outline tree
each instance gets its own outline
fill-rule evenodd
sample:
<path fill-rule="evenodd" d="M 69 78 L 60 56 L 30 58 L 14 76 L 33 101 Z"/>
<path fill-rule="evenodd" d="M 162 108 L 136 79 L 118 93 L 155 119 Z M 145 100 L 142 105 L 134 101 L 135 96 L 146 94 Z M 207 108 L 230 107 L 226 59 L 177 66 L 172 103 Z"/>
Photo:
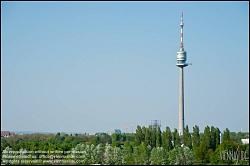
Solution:
<path fill-rule="evenodd" d="M 104 154 L 105 148 L 103 144 L 98 144 L 94 150 L 93 154 L 94 160 L 94 164 L 102 164 Z"/>
<path fill-rule="evenodd" d="M 221 149 L 220 145 L 218 145 L 215 151 L 212 153 L 211 154 L 209 157 L 209 162 L 214 165 L 223 164 L 223 162 L 221 158 Z"/>
<path fill-rule="evenodd" d="M 183 137 L 183 141 L 184 145 L 190 148 L 191 150 L 192 148 L 192 141 L 191 134 L 189 132 L 188 126 L 187 124 L 185 129 L 184 127 Z"/>
<path fill-rule="evenodd" d="M 73 159 L 75 163 L 80 164 L 81 162 L 81 160 L 79 159 L 81 156 L 81 154 L 76 152 L 80 152 L 78 151 L 84 152 L 85 150 L 86 145 L 84 144 L 79 144 L 77 145 L 75 146 L 77 147 L 72 148 L 71 153 L 72 159 Z"/>
<path fill-rule="evenodd" d="M 135 136 L 135 140 L 137 145 L 138 145 L 142 144 L 140 143 L 144 141 L 145 137 L 142 130 L 141 126 L 138 125 L 136 131 Z"/>
<path fill-rule="evenodd" d="M 185 146 L 182 147 L 178 146 L 180 147 L 175 147 L 174 149 L 170 151 L 169 156 L 169 161 L 171 165 L 191 165 L 193 163 L 194 157 L 193 153 L 192 152 L 189 148 Z"/>
<path fill-rule="evenodd" d="M 149 127 L 150 139 L 150 144 L 148 144 L 152 147 L 156 147 L 156 131 L 157 131 L 155 127 L 151 126 Z"/>
<path fill-rule="evenodd" d="M 216 148 L 220 145 L 220 133 L 221 133 L 218 127 L 217 129 L 216 127 L 215 134 Z"/>
<path fill-rule="evenodd" d="M 157 148 L 153 148 L 151 152 L 150 159 L 150 164 L 153 165 L 164 165 L 168 164 L 168 156 L 166 150 L 162 147 L 155 147 Z"/>
<path fill-rule="evenodd" d="M 93 145 L 82 144 L 78 144 L 75 148 L 74 147 L 72 151 L 73 155 L 73 158 L 76 163 L 87 165 L 95 163 L 94 158 L 94 154 L 93 154 L 95 146 L 92 144 Z M 77 153 L 80 152 L 82 153 Z"/>
<path fill-rule="evenodd" d="M 210 145 L 212 145 L 211 141 L 212 143 L 211 138 L 211 134 L 210 127 L 208 126 L 206 126 L 204 130 L 204 133 L 202 141 L 205 143 L 207 149 L 211 148 L 212 146 Z"/>
<path fill-rule="evenodd" d="M 151 143 L 151 133 L 149 128 L 145 128 L 145 145 L 150 145 Z"/>
<path fill-rule="evenodd" d="M 1 139 L 1 154 L 3 150 L 8 146 L 10 146 L 6 139 L 2 138 Z"/>
<path fill-rule="evenodd" d="M 219 128 L 217 127 L 216 126 L 215 133 L 215 142 L 216 146 L 215 144 L 216 148 L 220 145 L 220 138 L 221 140 L 220 136 L 220 132 L 221 133 Z"/>
<path fill-rule="evenodd" d="M 192 139 L 192 140 L 193 147 L 197 148 L 195 147 L 199 147 L 200 143 L 200 139 L 199 128 L 196 124 L 193 128 Z"/>
<path fill-rule="evenodd" d="M 113 164 L 116 165 L 122 165 L 122 152 L 120 148 L 118 147 L 114 147 L 113 150 Z"/>
<path fill-rule="evenodd" d="M 201 160 L 202 163 L 205 163 L 209 161 L 208 154 L 207 156 L 208 148 L 206 142 L 205 142 L 203 137 L 202 136 L 202 140 L 198 149 L 197 150 L 197 159 Z"/>
<path fill-rule="evenodd" d="M 112 139 L 112 145 L 116 147 L 119 147 L 120 146 L 121 134 L 117 133 L 114 133 L 111 135 Z"/>
<path fill-rule="evenodd" d="M 210 144 L 211 142 L 210 146 L 213 150 L 214 152 L 216 148 L 216 128 L 213 126 L 211 126 L 211 139 Z"/>
<path fill-rule="evenodd" d="M 134 154 L 133 152 L 134 158 L 134 164 L 137 165 L 147 165 L 148 163 L 149 158 L 148 153 L 148 149 L 146 144 L 143 143 L 138 146 L 134 147 Z"/>
<path fill-rule="evenodd" d="M 165 131 L 163 131 L 162 136 L 162 145 L 164 148 L 165 149 L 169 152 L 172 148 L 173 149 L 172 139 L 172 135 L 171 131 L 169 127 L 166 127 Z"/>
<path fill-rule="evenodd" d="M 223 133 L 222 136 L 222 141 L 221 148 L 224 150 L 237 150 L 239 146 L 239 144 L 235 141 L 231 139 L 230 132 L 228 128 L 226 128 Z"/>
<path fill-rule="evenodd" d="M 229 142 L 231 140 L 230 137 L 230 132 L 228 128 L 227 127 L 223 133 L 222 138 L 222 142 Z"/>
<path fill-rule="evenodd" d="M 95 139 L 97 140 L 93 141 L 97 143 L 96 144 L 102 143 L 103 144 L 109 143 L 110 145 L 112 142 L 112 137 L 106 133 L 96 133 L 95 135 Z"/>
<path fill-rule="evenodd" d="M 95 152 L 95 147 L 92 143 L 91 145 L 88 145 L 86 149 L 87 155 L 87 164 L 95 164 L 96 160 L 95 162 L 95 155 L 97 155 L 93 152 Z"/>
<path fill-rule="evenodd" d="M 144 125 L 142 128 L 142 133 L 144 137 L 143 141 L 145 141 L 146 131 L 147 129 Z"/>
<path fill-rule="evenodd" d="M 19 159 L 18 163 L 15 164 L 18 165 L 25 164 L 25 162 L 23 162 L 23 159 L 27 159 L 29 156 L 29 154 L 27 150 L 22 148 L 20 149 L 19 150 L 19 154 L 18 159 Z M 41 162 L 42 164 L 42 161 Z"/>
<path fill-rule="evenodd" d="M 129 165 L 135 164 L 134 163 L 133 148 L 131 144 L 129 143 L 131 142 L 125 142 L 124 146 L 122 148 L 122 156 L 123 156 L 122 160 L 122 164 Z"/>
<path fill-rule="evenodd" d="M 105 149 L 104 155 L 104 159 L 103 163 L 106 164 L 110 165 L 114 165 L 113 154 L 113 149 L 111 145 L 110 144 L 106 144 Z"/>
<path fill-rule="evenodd" d="M 175 127 L 173 134 L 173 139 L 174 147 L 180 146 L 180 141 L 181 143 L 179 133 L 178 132 L 176 128 Z"/>
<path fill-rule="evenodd" d="M 199 128 L 196 124 L 193 128 L 192 139 L 193 151 L 196 159 L 200 158 L 198 157 L 199 155 L 200 139 L 200 137 Z"/>
<path fill-rule="evenodd" d="M 159 126 L 157 127 L 156 136 L 156 147 L 161 147 L 162 145 L 162 134 Z"/>
<path fill-rule="evenodd" d="M 2 155 L 1 153 L 2 156 L 1 161 L 2 159 L 1 163 L 1 165 L 3 161 L 3 164 L 9 165 L 13 163 L 12 162 L 11 157 L 13 157 L 13 153 L 10 152 L 13 151 L 11 147 L 7 146 L 3 151 Z"/>
<path fill-rule="evenodd" d="M 209 159 L 212 152 L 213 152 L 212 148 L 211 144 L 212 146 L 211 135 L 210 127 L 208 126 L 206 126 L 204 130 L 204 133 L 201 139 L 200 145 L 198 150 L 197 155 L 198 159 L 199 159 L 203 162 L 201 163 L 205 163 L 209 162 Z"/>

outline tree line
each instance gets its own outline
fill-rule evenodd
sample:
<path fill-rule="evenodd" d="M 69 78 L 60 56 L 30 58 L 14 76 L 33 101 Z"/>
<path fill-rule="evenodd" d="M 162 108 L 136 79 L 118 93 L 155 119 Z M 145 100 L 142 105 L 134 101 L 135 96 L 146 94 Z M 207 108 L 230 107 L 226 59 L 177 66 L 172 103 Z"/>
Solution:
<path fill-rule="evenodd" d="M 55 150 L 72 151 L 76 150 L 81 151 L 87 151 L 81 156 L 85 160 L 81 160 L 79 164 L 143 164 L 145 165 L 152 164 L 160 165 L 173 164 L 236 164 L 234 163 L 248 164 L 248 160 L 244 161 L 222 160 L 220 154 L 222 150 L 245 151 L 249 157 L 249 149 L 248 145 L 243 145 L 239 140 L 247 136 L 249 133 L 237 133 L 231 132 L 227 129 L 222 132 L 217 127 L 211 126 L 212 127 L 206 126 L 203 132 L 200 131 L 198 126 L 194 126 L 191 133 L 186 125 L 182 136 L 179 135 L 177 129 L 172 130 L 168 127 L 162 130 L 159 126 L 151 126 L 147 127 L 138 125 L 136 129 L 135 133 L 126 133 L 116 132 L 110 135 L 106 133 L 96 133 L 95 135 L 81 134 L 77 134 L 71 135 L 63 133 L 51 134 L 41 134 L 19 135 L 7 138 L 1 138 L 1 152 L 8 150 L 14 150 L 18 151 L 23 150 L 30 150 L 35 151 L 39 150 L 50 151 Z"/>

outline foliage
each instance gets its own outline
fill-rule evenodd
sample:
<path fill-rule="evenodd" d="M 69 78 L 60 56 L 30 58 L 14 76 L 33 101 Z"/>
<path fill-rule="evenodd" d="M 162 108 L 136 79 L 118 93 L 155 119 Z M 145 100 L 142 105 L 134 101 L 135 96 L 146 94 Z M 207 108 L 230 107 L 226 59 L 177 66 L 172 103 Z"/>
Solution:
<path fill-rule="evenodd" d="M 147 146 L 143 143 L 138 146 L 134 147 L 134 151 L 133 156 L 134 160 L 134 164 L 139 165 L 144 165 L 148 164 L 148 153 L 147 153 L 148 151 Z"/>
<path fill-rule="evenodd" d="M 183 138 L 183 143 L 184 145 L 190 147 L 188 148 L 192 149 L 192 140 L 190 132 L 189 134 L 189 129 L 187 125 L 185 129 L 184 127 Z"/>
<path fill-rule="evenodd" d="M 140 143 L 144 142 L 145 138 L 145 136 L 142 130 L 141 126 L 138 125 L 136 130 L 135 137 L 135 141 L 137 145 L 142 144 Z"/>
<path fill-rule="evenodd" d="M 227 142 L 231 140 L 230 137 L 230 132 L 228 128 L 226 128 L 226 129 L 223 133 L 222 138 L 222 142 Z"/>
<path fill-rule="evenodd" d="M 162 133 L 160 128 L 158 125 L 156 132 L 156 147 L 161 147 L 162 145 Z"/>
<path fill-rule="evenodd" d="M 168 151 L 172 150 L 173 148 L 172 138 L 172 134 L 170 128 L 168 127 L 167 126 L 164 132 L 163 130 L 162 137 L 162 147 Z"/>
<path fill-rule="evenodd" d="M 121 165 L 146 165 L 189 164 L 249 164 L 248 160 L 245 161 L 241 160 L 237 161 L 231 160 L 223 160 L 220 155 L 223 150 L 244 151 L 249 156 L 249 145 L 243 145 L 239 140 L 248 136 L 246 133 L 240 133 L 231 132 L 227 129 L 223 131 L 222 140 L 220 137 L 220 130 L 213 126 L 206 126 L 203 133 L 200 133 L 199 126 L 194 126 L 191 134 L 187 125 L 181 137 L 176 128 L 172 133 L 169 127 L 166 127 L 162 132 L 159 126 L 151 126 L 147 127 L 138 125 L 135 133 L 126 133 L 116 132 L 112 134 L 102 133 L 96 133 L 95 135 L 81 134 L 67 134 L 63 133 L 49 134 L 32 134 L 16 135 L 6 138 L 1 138 L 1 159 L 4 157 L 14 155 L 6 152 L 14 151 L 18 151 L 20 152 L 13 157 L 25 157 L 31 160 L 28 164 L 32 164 L 31 155 L 26 152 L 29 151 L 38 151 L 36 150 L 49 151 L 59 150 L 66 151 L 70 151 L 70 153 L 65 155 L 67 159 L 72 159 L 77 164 L 89 165 L 94 164 Z M 22 164 L 20 160 L 16 160 L 15 163 L 8 163 L 11 164 Z M 46 164 L 41 160 L 40 164 Z M 181 146 L 181 140 L 182 139 L 183 143 Z M 223 143 L 219 143 L 221 139 Z"/>
<path fill-rule="evenodd" d="M 193 163 L 194 157 L 193 153 L 188 147 L 184 146 L 180 147 L 176 147 L 172 150 L 170 152 L 169 156 L 169 160 L 171 165 L 191 165 Z"/>
<path fill-rule="evenodd" d="M 164 165 L 168 164 L 168 155 L 166 151 L 163 147 L 155 147 L 157 148 L 153 148 L 151 152 L 151 153 L 149 161 L 150 159 L 150 165 Z"/>
<path fill-rule="evenodd" d="M 174 129 L 173 136 L 173 143 L 175 147 L 182 145 L 181 144 L 181 140 L 178 132 L 177 129 Z"/>
<path fill-rule="evenodd" d="M 125 142 L 124 146 L 122 147 L 123 151 L 122 149 L 122 154 L 123 158 L 122 159 L 122 163 L 126 165 L 132 165 L 134 163 L 133 148 L 133 144 L 132 146 L 130 142 Z"/>

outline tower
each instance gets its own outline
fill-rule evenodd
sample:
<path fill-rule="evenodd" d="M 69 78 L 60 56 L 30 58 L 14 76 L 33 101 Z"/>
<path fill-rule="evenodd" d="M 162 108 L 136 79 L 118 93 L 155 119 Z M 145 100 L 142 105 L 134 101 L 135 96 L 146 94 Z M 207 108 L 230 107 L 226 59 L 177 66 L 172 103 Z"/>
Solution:
<path fill-rule="evenodd" d="M 179 128 L 178 126 L 179 131 L 179 135 L 183 135 L 184 123 L 184 67 L 188 66 L 190 64 L 186 63 L 186 51 L 184 50 L 183 39 L 183 29 L 184 25 L 183 20 L 183 13 L 182 11 L 181 19 L 180 28 L 181 26 L 180 41 L 180 48 L 178 52 L 177 53 L 177 61 L 176 66 L 179 67 L 179 102 Z"/>

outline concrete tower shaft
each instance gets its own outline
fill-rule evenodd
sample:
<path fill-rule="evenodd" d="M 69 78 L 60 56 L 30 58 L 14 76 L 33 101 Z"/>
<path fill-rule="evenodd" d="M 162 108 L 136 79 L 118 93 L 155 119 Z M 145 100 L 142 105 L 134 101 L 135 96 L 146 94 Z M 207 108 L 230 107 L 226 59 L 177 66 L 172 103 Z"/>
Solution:
<path fill-rule="evenodd" d="M 184 125 L 184 71 L 183 69 L 185 68 L 181 67 L 178 69 L 180 70 L 179 73 L 179 123 L 178 127 L 179 131 L 179 135 L 183 135 Z"/>

